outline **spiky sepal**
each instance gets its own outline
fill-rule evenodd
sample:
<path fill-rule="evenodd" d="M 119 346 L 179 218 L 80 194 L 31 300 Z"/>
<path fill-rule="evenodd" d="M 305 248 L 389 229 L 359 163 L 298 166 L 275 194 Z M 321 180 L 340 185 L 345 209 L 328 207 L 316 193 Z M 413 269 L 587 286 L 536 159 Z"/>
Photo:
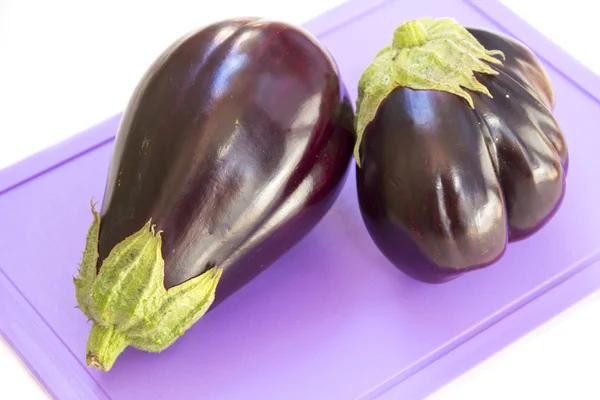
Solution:
<path fill-rule="evenodd" d="M 485 49 L 470 32 L 453 19 L 449 18 L 434 19 L 429 17 L 403 23 L 394 32 L 391 45 L 382 49 L 363 73 L 359 81 L 355 120 L 357 136 L 354 153 L 357 164 L 361 165 L 359 150 L 366 127 L 373 120 L 380 105 L 395 88 L 404 87 L 416 90 L 437 90 L 452 93 L 464 98 L 472 108 L 473 102 L 468 91 L 479 92 L 491 97 L 489 90 L 476 79 L 474 72 L 494 75 L 499 74 L 489 64 L 501 65 L 502 61 L 495 56 L 505 59 L 502 51 Z"/>
<path fill-rule="evenodd" d="M 74 280 L 78 306 L 93 324 L 87 344 L 86 359 L 89 366 L 105 371 L 110 370 L 118 356 L 128 346 L 151 352 L 160 352 L 168 347 L 206 313 L 213 301 L 217 285 L 222 273 L 221 268 L 215 267 L 199 276 L 167 290 L 164 286 L 164 263 L 161 251 L 161 232 L 156 232 L 150 220 L 140 230 L 116 245 L 102 263 L 99 273 L 97 269 L 100 216 L 92 205 L 93 221 L 88 231 L 86 245 L 78 275 Z"/>

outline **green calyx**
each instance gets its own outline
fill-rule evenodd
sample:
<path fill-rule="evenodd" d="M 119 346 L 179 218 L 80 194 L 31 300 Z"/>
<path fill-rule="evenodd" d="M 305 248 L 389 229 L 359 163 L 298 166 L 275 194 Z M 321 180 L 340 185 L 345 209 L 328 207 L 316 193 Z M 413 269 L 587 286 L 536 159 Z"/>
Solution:
<path fill-rule="evenodd" d="M 366 127 L 374 119 L 379 106 L 396 87 L 404 87 L 416 90 L 434 90 L 445 91 L 462 97 L 473 108 L 473 100 L 466 89 L 492 97 L 487 88 L 476 79 L 474 72 L 496 75 L 499 73 L 488 64 L 502 65 L 502 61 L 495 56 L 505 59 L 502 51 L 485 49 L 469 31 L 451 18 L 424 18 L 402 24 L 394 32 L 391 45 L 382 49 L 363 73 L 359 82 L 355 124 L 357 135 L 354 153 L 359 168 L 361 164 L 359 150 Z"/>
<path fill-rule="evenodd" d="M 88 366 L 105 371 L 110 370 L 117 358 L 127 346 L 150 352 L 160 352 L 168 347 L 206 313 L 213 301 L 217 285 L 223 269 L 215 267 L 198 276 L 166 291 L 164 284 L 164 263 L 161 251 L 161 232 L 156 232 L 150 221 L 137 232 L 116 245 L 102 264 L 98 274 L 97 269 L 100 217 L 92 205 L 93 221 L 88 231 L 86 245 L 78 275 L 74 280 L 78 306 L 93 324 L 87 344 L 86 359 Z"/>

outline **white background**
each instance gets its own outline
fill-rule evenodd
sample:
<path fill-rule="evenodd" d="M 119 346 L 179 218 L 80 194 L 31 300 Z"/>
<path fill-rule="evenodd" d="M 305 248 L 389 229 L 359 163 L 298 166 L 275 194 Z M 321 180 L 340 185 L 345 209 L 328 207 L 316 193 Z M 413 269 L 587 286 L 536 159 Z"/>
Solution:
<path fill-rule="evenodd" d="M 255 15 L 277 18 L 300 24 L 343 2 L 343 0 L 304 0 L 299 2 L 279 0 L 232 0 L 106 1 L 100 2 L 64 1 L 0 0 L 0 169 L 66 138 L 122 110 L 140 75 L 159 52 L 178 36 L 200 25 L 222 18 L 244 15 Z M 600 293 L 590 297 L 475 368 L 433 396 L 437 399 L 600 399 Z M 589 0 L 571 0 L 561 3 L 526 0 L 504 0 L 503 2 L 593 70 L 600 74 L 596 2 Z M 42 399 L 46 396 L 9 348 L 0 338 L 0 399 Z M 598 134 L 598 129 L 591 120 L 590 134 Z"/>

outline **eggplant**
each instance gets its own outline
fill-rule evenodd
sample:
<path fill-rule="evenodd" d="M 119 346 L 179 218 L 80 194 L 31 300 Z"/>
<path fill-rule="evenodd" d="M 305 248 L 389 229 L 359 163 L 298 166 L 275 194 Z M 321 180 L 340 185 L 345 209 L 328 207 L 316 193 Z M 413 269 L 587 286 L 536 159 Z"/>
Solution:
<path fill-rule="evenodd" d="M 264 271 L 308 233 L 330 209 L 348 175 L 355 139 L 353 107 L 337 66 L 327 49 L 305 30 L 287 23 L 257 18 L 242 18 L 220 21 L 185 35 L 163 52 L 142 77 L 125 110 L 117 132 L 100 213 L 92 206 L 93 222 L 89 229 L 84 254 L 75 283 L 78 306 L 93 323 L 87 346 L 87 365 L 108 372 L 120 353 L 128 346 L 151 352 L 162 352 L 206 313 Z"/>
<path fill-rule="evenodd" d="M 566 140 L 553 114 L 554 96 L 552 86 L 539 61 L 525 45 L 498 32 L 475 28 L 465 28 L 451 18 L 424 18 L 400 25 L 394 32 L 392 43 L 380 51 L 361 76 L 355 121 L 358 137 L 355 148 L 357 193 L 361 215 L 369 234 L 380 251 L 396 267 L 414 279 L 428 283 L 443 283 L 469 272 L 493 265 L 503 257 L 508 243 L 524 239 L 538 232 L 557 212 L 564 196 L 569 159 Z"/>

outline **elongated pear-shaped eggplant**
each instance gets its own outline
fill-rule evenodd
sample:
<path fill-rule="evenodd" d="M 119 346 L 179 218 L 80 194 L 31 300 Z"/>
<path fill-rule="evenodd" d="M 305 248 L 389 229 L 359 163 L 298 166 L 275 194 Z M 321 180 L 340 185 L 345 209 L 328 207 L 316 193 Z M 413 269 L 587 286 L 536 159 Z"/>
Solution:
<path fill-rule="evenodd" d="M 286 23 L 250 18 L 221 21 L 185 36 L 168 48 L 143 76 L 124 113 L 115 141 L 102 207 L 89 230 L 83 260 L 75 285 L 79 307 L 93 323 L 87 347 L 87 365 L 107 371 L 126 346 L 153 352 L 163 351 L 210 309 L 254 278 L 306 235 L 329 210 L 345 181 L 355 142 L 352 106 L 336 65 L 327 50 L 308 32 Z"/>
<path fill-rule="evenodd" d="M 355 153 L 360 164 L 356 174 L 358 196 L 362 215 L 369 233 L 380 250 L 396 267 L 418 280 L 434 283 L 445 282 L 466 272 L 492 265 L 502 257 L 509 242 L 526 238 L 541 229 L 553 216 L 563 199 L 568 162 L 566 141 L 552 113 L 554 102 L 552 87 L 535 55 L 522 44 L 502 34 L 480 29 L 466 29 L 453 20 L 427 18 L 402 24 L 395 32 L 392 44 L 381 52 L 361 77 L 356 115 L 358 140 Z"/>

